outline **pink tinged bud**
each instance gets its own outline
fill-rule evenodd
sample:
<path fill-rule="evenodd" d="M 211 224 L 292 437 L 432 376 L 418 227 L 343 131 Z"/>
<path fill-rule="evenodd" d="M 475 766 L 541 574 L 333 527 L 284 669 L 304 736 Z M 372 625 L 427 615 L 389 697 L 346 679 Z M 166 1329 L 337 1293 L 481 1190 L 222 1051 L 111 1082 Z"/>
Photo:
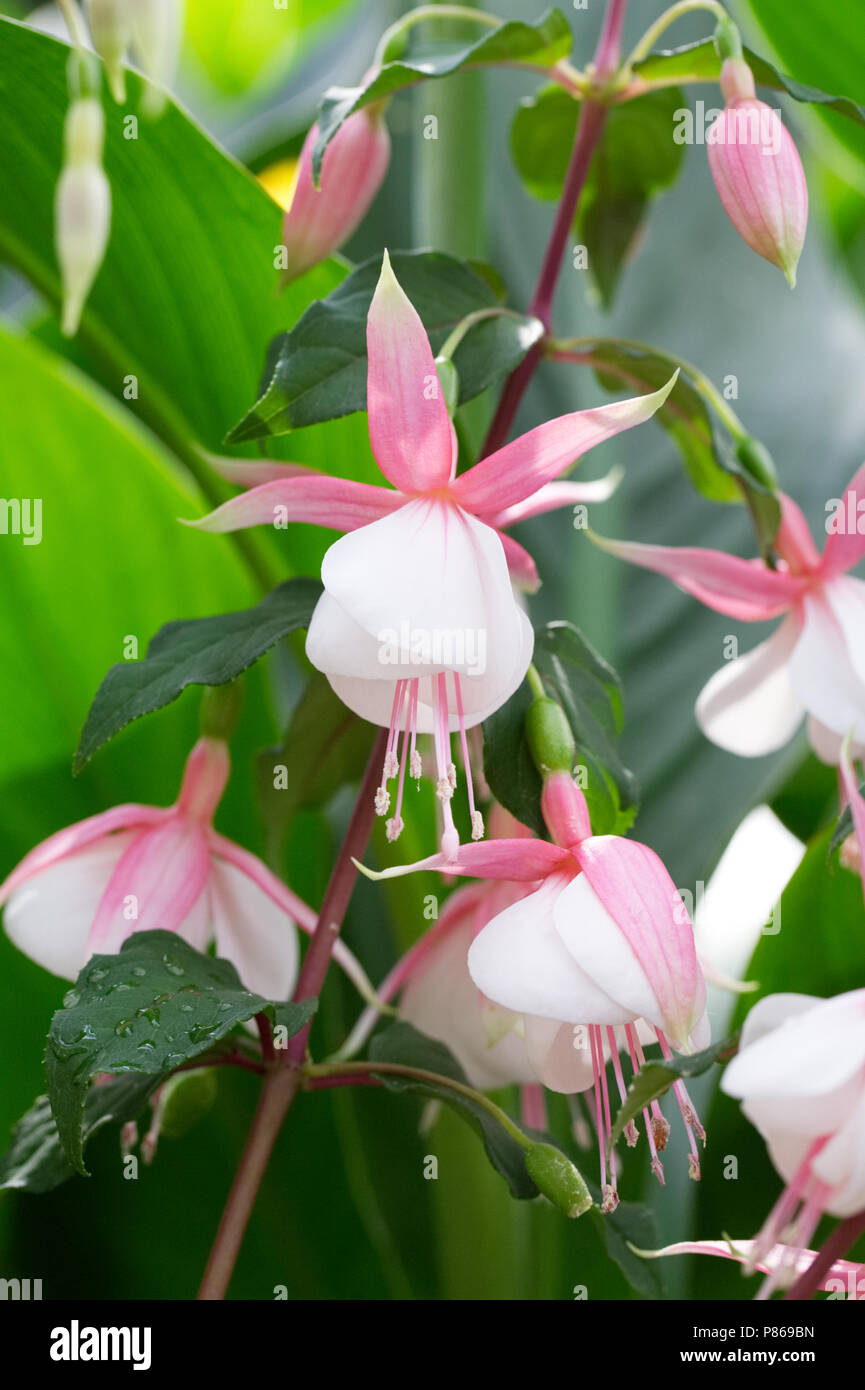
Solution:
<path fill-rule="evenodd" d="M 797 149 L 778 112 L 755 98 L 753 78 L 745 62 L 729 58 L 722 67 L 721 86 L 727 105 L 710 128 L 706 138 L 710 169 L 725 211 L 743 239 L 758 254 L 782 269 L 792 287 L 796 281 L 796 269 L 806 233 L 808 198 L 805 178 Z"/>
<path fill-rule="evenodd" d="M 312 171 L 312 152 L 318 136 L 317 123 L 308 133 L 301 152 L 295 189 L 283 222 L 283 243 L 286 255 L 284 283 L 289 282 L 338 249 L 351 235 L 366 213 L 386 174 L 390 157 L 390 137 L 380 109 L 366 108 L 349 117 L 328 146 L 324 157 L 320 187 L 315 188 Z"/>
<path fill-rule="evenodd" d="M 55 243 L 63 291 L 62 330 L 65 336 L 73 336 L 77 330 L 84 305 L 104 256 L 110 230 L 111 208 L 110 187 L 101 163 L 104 134 L 104 115 L 100 102 L 94 98 L 84 98 L 73 102 L 67 113 L 64 132 L 65 160 L 55 196 Z"/>

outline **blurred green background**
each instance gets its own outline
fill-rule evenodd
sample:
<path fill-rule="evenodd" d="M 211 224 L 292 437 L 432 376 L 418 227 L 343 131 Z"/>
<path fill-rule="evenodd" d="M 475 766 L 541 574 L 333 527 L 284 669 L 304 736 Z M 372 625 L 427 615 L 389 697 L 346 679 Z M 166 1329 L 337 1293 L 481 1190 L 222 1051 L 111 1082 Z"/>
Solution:
<path fill-rule="evenodd" d="M 99 680 L 133 634 L 142 648 L 163 621 L 247 606 L 257 589 L 231 540 L 186 532 L 175 521 L 203 510 L 200 482 L 184 468 L 187 434 L 213 450 L 253 400 L 268 340 L 340 279 L 339 267 L 325 265 L 277 300 L 271 254 L 280 236 L 278 207 L 180 115 L 171 110 L 122 168 L 107 158 L 115 189 L 115 237 L 92 299 L 96 327 L 69 346 L 57 334 L 50 216 L 63 102 L 63 61 L 15 63 L 0 42 L 0 173 L 7 198 L 0 233 L 0 437 L 3 495 L 44 498 L 44 541 L 36 548 L 1 539 L 0 877 L 46 834 L 119 800 L 172 801 L 198 716 L 196 695 L 126 730 L 73 782 L 69 769 L 77 734 Z M 738 378 L 737 412 L 766 446 L 815 527 L 865 454 L 865 131 L 798 106 L 787 111 L 809 174 L 812 214 L 796 292 L 742 244 L 720 209 L 702 148 L 689 148 L 680 180 L 653 208 L 639 257 L 625 271 L 612 314 L 603 314 L 580 271 L 564 268 L 555 319 L 563 335 L 603 332 L 653 342 L 695 362 L 716 382 Z M 270 1167 L 231 1289 L 231 1297 L 338 1299 L 567 1299 L 584 1284 L 590 1299 L 632 1296 L 588 1222 L 568 1223 L 544 1206 L 513 1203 L 473 1137 L 448 1114 L 422 1135 L 418 1102 L 363 1090 L 303 1097 L 291 1114 Z M 693 699 L 719 660 L 729 626 L 658 578 L 626 570 L 584 543 L 563 513 L 522 528 L 544 579 L 534 616 L 575 620 L 625 678 L 627 759 L 643 786 L 637 833 L 664 856 L 679 887 L 705 881 L 748 810 L 771 801 L 803 841 L 822 831 L 832 791 L 798 742 L 773 759 L 736 761 L 705 742 L 692 720 Z M 124 1181 L 115 1133 L 101 1133 L 90 1152 L 92 1179 L 76 1179 L 43 1198 L 0 1193 L 0 1277 L 42 1278 L 45 1298 L 190 1298 L 195 1292 L 256 1098 L 253 1078 L 221 1075 L 218 1105 L 186 1140 L 162 1144 L 155 1165 Z M 428 246 L 490 261 L 506 280 L 512 306 L 527 304 L 553 212 L 525 195 L 508 157 L 508 128 L 519 101 L 534 89 L 528 72 L 464 75 L 396 96 L 388 114 L 395 154 L 384 188 L 344 255 L 352 262 L 389 248 Z M 360 78 L 384 26 L 410 6 L 378 0 L 293 0 L 282 10 L 255 0 L 189 0 L 179 100 L 216 142 L 279 193 L 323 89 Z M 671 1148 L 667 1189 L 650 1189 L 639 1161 L 628 1168 L 625 1188 L 655 1205 L 661 1238 L 751 1236 L 778 1190 L 761 1144 L 730 1102 L 714 1102 L 702 1187 L 689 1184 Z M 691 491 L 665 434 L 649 425 L 589 456 L 581 476 L 626 464 L 626 480 L 597 523 L 608 534 L 751 551 L 743 509 L 714 507 Z M 759 945 L 760 987 L 831 991 L 862 982 L 861 897 L 855 880 L 827 867 L 823 837 L 788 888 L 782 932 Z M 733 5 L 750 43 L 799 79 L 865 101 L 865 2 Z M 0 1135 L 40 1093 L 42 1041 L 65 987 L 18 954 L 0 934 Z M 252 672 L 219 828 L 262 853 L 265 832 L 254 810 L 254 753 L 277 739 L 300 682 L 287 651 Z M 346 934 L 374 979 L 423 928 L 424 881 L 413 879 L 383 894 L 361 883 Z M 347 807 L 346 798 L 296 816 L 282 855 L 293 887 L 317 904 Z M 373 479 L 363 415 L 276 441 L 274 454 Z M 517 420 L 519 428 L 604 399 L 590 372 L 551 364 L 538 373 Z M 674 1262 L 664 1272 L 670 1296 L 749 1297 L 753 1288 L 720 1261 Z M 328 537 L 300 529 L 253 544 L 270 575 L 313 571 Z M 359 1007 L 349 988 L 332 980 L 314 1036 L 319 1051 L 339 1040 Z M 603 7 L 598 0 L 585 11 L 568 8 L 578 65 L 591 59 Z M 640 0 L 627 19 L 627 47 L 664 5 Z M 668 35 L 671 47 L 708 34 L 712 23 L 693 15 Z M 495 400 L 472 403 L 466 424 L 479 438 Z M 523 0 L 499 0 L 502 17 L 536 18 Z M 422 140 L 425 115 L 439 115 L 439 141 Z M 724 1157 L 740 1156 L 739 1182 L 723 1180 Z M 439 1181 L 423 1180 L 424 1154 L 438 1155 Z M 425 835 L 416 825 L 400 856 L 419 851 Z M 123 400 L 124 377 L 139 376 L 139 399 Z"/>

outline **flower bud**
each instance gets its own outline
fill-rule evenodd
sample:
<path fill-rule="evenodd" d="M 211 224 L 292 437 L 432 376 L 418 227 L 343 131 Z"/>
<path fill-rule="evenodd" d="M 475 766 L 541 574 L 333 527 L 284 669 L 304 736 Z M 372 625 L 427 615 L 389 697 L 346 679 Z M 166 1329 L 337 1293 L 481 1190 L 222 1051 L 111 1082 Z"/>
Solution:
<path fill-rule="evenodd" d="M 711 172 L 725 211 L 743 239 L 752 249 L 782 270 L 792 287 L 796 283 L 796 269 L 806 233 L 808 198 L 804 174 L 796 147 L 778 112 L 756 98 L 753 74 L 743 59 L 727 58 L 722 65 L 720 83 L 726 105 L 707 133 L 706 142 Z"/>
<path fill-rule="evenodd" d="M 569 1218 L 578 1218 L 592 1207 L 591 1195 L 578 1169 L 563 1152 L 552 1145 L 544 1143 L 535 1143 L 526 1150 L 525 1159 L 527 1171 L 542 1194 Z"/>
<path fill-rule="evenodd" d="M 104 134 L 104 117 L 101 105 L 95 98 L 87 97 L 73 102 L 67 113 L 64 132 L 65 163 L 58 183 L 55 201 L 55 244 L 63 290 L 62 331 L 65 336 L 73 336 L 77 330 L 85 301 L 103 259 L 110 229 L 111 203 L 110 187 L 101 164 L 101 157 Z"/>
<path fill-rule="evenodd" d="M 527 709 L 525 721 L 526 735 L 534 763 L 543 778 L 554 772 L 571 772 L 575 758 L 575 742 L 567 717 L 557 701 L 549 698 L 536 698 Z"/>
<path fill-rule="evenodd" d="M 774 492 L 778 486 L 778 477 L 773 460 L 767 448 L 758 440 L 749 436 L 740 440 L 736 449 L 736 458 L 751 478 L 761 486 Z"/>
<path fill-rule="evenodd" d="M 132 20 L 133 8 L 131 0 L 88 0 L 87 13 L 94 47 L 104 63 L 110 88 L 115 101 L 120 102 L 125 99 L 125 75 L 123 66 L 132 37 Z M 136 6 L 143 5 L 143 0 L 135 0 Z"/>
<path fill-rule="evenodd" d="M 365 215 L 386 174 L 390 156 L 390 140 L 381 108 L 363 108 L 351 115 L 341 127 L 325 151 L 320 187 L 316 188 L 313 181 L 312 154 L 318 135 L 317 123 L 308 133 L 301 152 L 293 197 L 284 217 L 283 234 L 286 262 L 283 284 L 288 283 L 328 256 L 346 241 Z"/>
<path fill-rule="evenodd" d="M 161 114 L 165 104 L 166 88 L 170 88 L 176 75 L 183 34 L 184 0 L 136 0 L 134 8 L 134 39 L 135 51 L 142 69 L 153 85 L 145 88 L 141 104 L 145 114 L 153 118 Z"/>

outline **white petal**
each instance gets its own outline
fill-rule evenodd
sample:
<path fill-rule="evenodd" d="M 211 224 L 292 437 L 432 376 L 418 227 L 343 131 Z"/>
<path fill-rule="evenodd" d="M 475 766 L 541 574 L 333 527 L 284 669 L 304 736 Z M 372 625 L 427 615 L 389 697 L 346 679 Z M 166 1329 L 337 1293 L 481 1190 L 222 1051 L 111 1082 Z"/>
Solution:
<path fill-rule="evenodd" d="M 865 1209 L 865 1087 L 856 1102 L 852 1105 L 842 1126 L 819 1153 L 813 1163 L 814 1173 L 834 1188 L 825 1208 L 835 1216 L 846 1217 Z"/>
<path fill-rule="evenodd" d="M 573 1094 L 591 1088 L 594 1083 L 594 1076 L 587 1030 L 554 1020 L 527 1015 L 524 1020 L 525 1041 L 526 1049 L 537 1075 L 546 1087 L 561 1094 Z M 585 1041 L 585 1046 L 576 1045 Z"/>
<path fill-rule="evenodd" d="M 808 717 L 808 738 L 812 749 L 819 760 L 825 764 L 836 767 L 840 761 L 842 745 L 846 736 L 834 732 L 828 729 L 813 716 Z M 850 754 L 852 759 L 857 760 L 865 756 L 865 743 L 853 741 L 851 745 Z"/>
<path fill-rule="evenodd" d="M 604 1022 L 612 1024 L 632 1021 L 634 1015 L 621 1007 L 595 986 L 569 953 L 555 928 L 553 907 L 567 880 L 553 874 L 540 888 L 493 918 L 474 940 L 468 956 L 469 970 L 476 984 L 489 998 L 515 1011 L 570 1023 Z"/>
<path fill-rule="evenodd" d="M 584 1010 L 579 1017 L 583 1023 L 609 1024 L 628 1021 L 643 1017 L 660 1029 L 665 1026 L 659 1003 L 635 954 L 618 925 L 599 899 L 584 874 L 579 874 L 558 897 L 554 910 L 555 928 L 570 954 L 603 997 L 615 999 L 620 1017 L 614 1018 Z"/>
<path fill-rule="evenodd" d="M 33 960 L 54 974 L 66 979 L 75 979 L 91 954 L 88 948 L 88 937 L 99 903 L 117 863 L 135 835 L 131 832 L 115 834 L 60 860 L 28 879 L 6 904 L 4 920 L 6 932 L 14 944 Z"/>
<path fill-rule="evenodd" d="M 792 685 L 788 669 L 788 661 L 796 644 L 799 630 L 796 618 L 787 618 L 770 638 L 747 653 L 725 664 L 708 682 L 696 701 L 696 720 L 707 738 L 725 750 L 744 756 L 760 756 L 780 749 L 792 736 L 803 716 L 803 706 Z"/>
<path fill-rule="evenodd" d="M 234 964 L 243 983 L 250 990 L 272 1000 L 288 1000 L 296 982 L 299 960 L 297 931 L 291 919 L 251 879 L 235 866 L 214 858 L 212 874 L 209 886 L 217 954 Z"/>
<path fill-rule="evenodd" d="M 805 996 L 787 995 L 762 1001 L 751 1012 L 758 1015 L 749 1031 L 757 1039 L 745 1045 L 727 1067 L 722 1080 L 722 1089 L 729 1094 L 747 1099 L 804 1099 L 829 1095 L 855 1077 L 865 1064 L 865 991 L 858 990 L 827 1000 L 818 1000 L 811 1008 L 804 1005 Z"/>
<path fill-rule="evenodd" d="M 820 594 L 806 599 L 804 628 L 790 663 L 790 678 L 798 697 L 805 708 L 821 725 L 842 736 L 852 729 L 857 742 L 865 741 L 865 683 L 856 669 L 861 659 L 862 633 L 855 630 L 860 605 L 850 599 L 845 583 L 852 584 L 857 581 L 836 580 Z"/>

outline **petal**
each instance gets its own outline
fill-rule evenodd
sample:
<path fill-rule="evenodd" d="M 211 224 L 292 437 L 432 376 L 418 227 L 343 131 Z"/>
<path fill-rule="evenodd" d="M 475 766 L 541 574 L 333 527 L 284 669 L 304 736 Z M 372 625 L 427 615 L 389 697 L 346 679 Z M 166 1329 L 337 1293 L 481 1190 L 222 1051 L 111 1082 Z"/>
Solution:
<path fill-rule="evenodd" d="M 312 932 L 317 925 L 318 914 L 274 874 L 258 857 L 214 830 L 210 829 L 207 837 L 210 850 L 248 878 L 286 915 L 299 925 L 305 932 Z"/>
<path fill-rule="evenodd" d="M 56 833 L 31 850 L 0 886 L 0 905 L 4 902 L 31 876 L 102 838 L 110 836 L 112 832 L 158 824 L 173 814 L 171 808 L 159 808 L 131 803 L 117 806 L 79 822 Z"/>
<path fill-rule="evenodd" d="M 699 695 L 696 705 L 697 722 L 707 738 L 723 749 L 747 757 L 761 756 L 781 748 L 793 735 L 803 716 L 803 708 L 791 681 L 789 663 L 800 633 L 798 619 L 791 617 L 784 622 L 771 637 L 744 655 L 728 662 L 711 678 Z"/>
<path fill-rule="evenodd" d="M 750 1264 L 752 1251 L 759 1245 L 755 1240 L 731 1240 L 678 1242 L 657 1250 L 638 1252 L 642 1258 L 656 1258 L 680 1254 L 706 1254 L 734 1260 L 744 1264 Z M 753 1266 L 763 1273 L 773 1273 L 780 1265 L 790 1269 L 790 1282 L 809 1268 L 818 1253 L 812 1250 L 776 1244 Z M 846 1260 L 839 1260 L 833 1264 L 819 1287 L 825 1290 L 831 1282 L 840 1279 L 846 1284 L 852 1274 L 855 1283 L 856 1276 L 865 1272 L 865 1266 Z"/>
<path fill-rule="evenodd" d="M 651 418 L 664 402 L 675 384 L 677 372 L 661 390 L 638 397 L 558 417 L 537 427 L 478 463 L 455 480 L 450 491 L 460 504 L 472 512 L 497 514 L 528 498 L 554 479 L 592 448 L 619 433 Z"/>
<path fill-rule="evenodd" d="M 781 524 L 775 538 L 774 548 L 794 574 L 812 573 L 820 568 L 821 558 L 813 540 L 809 526 L 801 510 L 792 498 L 783 493 L 777 493 L 781 509 Z"/>
<path fill-rule="evenodd" d="M 4 918 L 5 929 L 13 944 L 44 968 L 63 978 L 74 980 L 92 953 L 88 948 L 89 933 L 101 899 L 119 861 L 135 837 L 134 832 L 113 835 L 48 863 L 28 876 L 27 881 L 14 891 L 5 909 Z"/>
<path fill-rule="evenodd" d="M 512 538 L 497 530 L 496 533 L 502 545 L 511 579 L 521 590 L 533 595 L 540 588 L 540 581 L 534 560 L 527 550 Z"/>
<path fill-rule="evenodd" d="M 199 824 L 176 817 L 163 825 L 137 834 L 118 862 L 103 895 L 91 928 L 89 946 L 90 953 L 114 953 L 133 931 L 144 930 L 179 931 L 203 893 L 211 868 L 204 832 Z"/>
<path fill-rule="evenodd" d="M 405 499 L 392 490 L 311 472 L 308 476 L 286 478 L 263 483 L 231 499 L 204 517 L 194 521 L 181 518 L 184 524 L 196 529 L 214 533 L 228 532 L 255 525 L 294 522 L 315 524 L 347 532 L 364 527 L 401 507 Z"/>
<path fill-rule="evenodd" d="M 843 1218 L 862 1211 L 865 1206 L 865 1151 L 862 1140 L 865 1129 L 865 1089 L 860 1089 L 860 1093 L 846 1114 L 844 1122 L 836 1133 L 814 1159 L 812 1166 L 814 1174 L 832 1187 L 832 1193 L 825 1205 L 830 1214 Z"/>
<path fill-rule="evenodd" d="M 587 482 L 563 481 L 548 483 L 522 502 L 499 512 L 480 518 L 497 529 L 503 529 L 532 517 L 560 508 L 605 501 L 613 495 L 625 472 L 620 468 L 614 468 L 605 477 Z"/>
<path fill-rule="evenodd" d="M 379 281 L 371 304 L 367 321 L 369 434 L 373 453 L 384 476 L 399 490 L 409 494 L 448 486 L 455 454 L 455 436 L 440 386 L 431 348 L 422 321 L 397 281 L 385 251 Z"/>
<path fill-rule="evenodd" d="M 784 995 L 759 1002 L 748 1017 L 757 1016 L 743 1034 L 741 1050 L 727 1066 L 720 1087 L 728 1094 L 746 1100 L 779 1099 L 786 1102 L 792 1121 L 795 1109 L 788 1102 L 830 1095 L 858 1075 L 865 1062 L 865 990 L 857 990 L 825 1000 L 818 999 L 807 1008 L 807 996 Z"/>
<path fill-rule="evenodd" d="M 844 735 L 851 730 L 856 743 L 865 741 L 865 680 L 862 675 L 865 653 L 860 613 L 865 616 L 859 581 L 840 577 L 807 597 L 804 606 L 804 626 L 790 661 L 790 681 L 797 697 L 806 710 L 822 725 L 836 734 Z"/>
<path fill-rule="evenodd" d="M 468 968 L 477 986 L 489 999 L 516 1011 L 571 1024 L 601 1022 L 613 1024 L 631 1022 L 636 1016 L 598 988 L 578 964 L 556 930 L 554 914 L 559 896 L 573 885 L 558 873 L 547 880 L 540 888 L 496 916 L 481 931 L 469 949 Z"/>
<path fill-rule="evenodd" d="M 560 1023 L 556 1020 L 526 1015 L 524 1019 L 525 1046 L 536 1075 L 547 1088 L 561 1094 L 572 1094 L 590 1089 L 594 1083 L 594 1071 L 591 1058 L 591 1049 L 588 1045 L 577 1046 L 587 1035 L 584 1029 L 577 1031 L 578 1025 Z"/>
<path fill-rule="evenodd" d="M 291 918 L 262 888 L 235 865 L 217 860 L 213 864 L 210 888 L 217 953 L 234 964 L 245 986 L 268 999 L 283 1000 L 290 998 L 296 982 L 299 962 L 299 952 L 296 928 Z"/>
<path fill-rule="evenodd" d="M 761 560 L 749 560 L 698 547 L 671 547 L 610 540 L 591 533 L 591 538 L 598 546 L 621 559 L 664 575 L 713 610 L 743 621 L 758 621 L 778 616 L 787 610 L 804 589 L 804 579 L 769 569 Z"/>
<path fill-rule="evenodd" d="M 833 526 L 828 535 L 822 558 L 821 571 L 827 577 L 837 575 L 854 567 L 865 555 L 865 463 L 863 463 L 849 484 L 833 518 L 827 518 L 827 530 Z"/>
<path fill-rule="evenodd" d="M 499 839 L 460 845 L 458 858 L 454 861 L 439 853 L 408 865 L 396 866 L 377 872 L 361 867 L 366 876 L 376 881 L 401 876 L 415 872 L 432 870 L 485 879 L 531 882 L 542 878 L 573 861 L 569 852 L 543 840 L 532 838 Z"/>
<path fill-rule="evenodd" d="M 207 461 L 211 469 L 224 479 L 245 488 L 281 479 L 309 477 L 318 473 L 307 465 L 263 459 L 250 460 L 208 455 Z"/>
<path fill-rule="evenodd" d="M 642 1017 L 664 1032 L 678 1049 L 689 1047 L 688 1036 L 705 1011 L 705 989 L 694 946 L 693 930 L 682 900 L 659 857 L 646 846 L 613 835 L 584 839 L 574 853 L 584 872 L 561 895 L 555 909 L 556 928 L 574 958 L 597 985 L 634 1017 Z M 608 1023 L 614 1020 L 586 1018 L 586 1022 Z"/>

